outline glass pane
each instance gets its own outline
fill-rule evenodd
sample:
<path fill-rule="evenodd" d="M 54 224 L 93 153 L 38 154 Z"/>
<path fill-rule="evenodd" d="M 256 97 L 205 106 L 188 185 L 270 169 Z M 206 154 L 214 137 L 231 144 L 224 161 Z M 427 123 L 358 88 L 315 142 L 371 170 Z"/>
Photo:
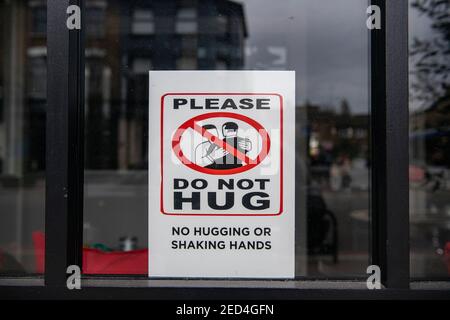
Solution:
<path fill-rule="evenodd" d="M 450 26 L 450 2 L 433 0 L 422 1 L 416 0 L 410 0 L 409 4 L 410 80 L 410 223 L 411 249 L 411 275 L 415 278 L 450 278 Z"/>
<path fill-rule="evenodd" d="M 366 24 L 367 0 L 332 1 L 328 0 L 290 0 L 279 2 L 266 0 L 230 1 L 159 1 L 105 1 L 105 37 L 97 42 L 87 31 L 86 54 L 86 151 L 84 233 L 84 273 L 99 274 L 147 274 L 148 204 L 147 168 L 148 164 L 148 74 L 146 70 L 296 70 L 296 138 L 297 142 L 296 177 L 296 234 L 296 276 L 335 278 L 365 276 L 369 260 L 369 122 L 369 45 Z M 118 261 L 125 256 L 129 257 L 126 264 Z M 105 267 L 104 263 L 108 258 L 112 261 Z"/>
<path fill-rule="evenodd" d="M 43 273 L 44 263 L 44 232 L 45 166 L 45 136 L 46 82 L 46 1 L 10 1 L 0 0 L 0 156 L 0 274 L 30 274 Z"/>
<path fill-rule="evenodd" d="M 133 19 L 131 32 L 135 34 L 141 34 L 143 35 L 148 34 L 152 34 L 154 31 L 154 21 L 153 12 L 150 10 L 145 10 L 137 8 L 134 8 L 132 19 Z"/>

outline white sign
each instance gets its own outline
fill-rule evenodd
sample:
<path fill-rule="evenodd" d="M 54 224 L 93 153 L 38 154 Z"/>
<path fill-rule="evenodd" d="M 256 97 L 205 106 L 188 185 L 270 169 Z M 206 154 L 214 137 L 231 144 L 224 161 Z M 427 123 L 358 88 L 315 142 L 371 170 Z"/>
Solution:
<path fill-rule="evenodd" d="M 150 71 L 149 102 L 149 277 L 284 278 L 294 278 L 294 252 L 295 146 L 295 71 Z"/>

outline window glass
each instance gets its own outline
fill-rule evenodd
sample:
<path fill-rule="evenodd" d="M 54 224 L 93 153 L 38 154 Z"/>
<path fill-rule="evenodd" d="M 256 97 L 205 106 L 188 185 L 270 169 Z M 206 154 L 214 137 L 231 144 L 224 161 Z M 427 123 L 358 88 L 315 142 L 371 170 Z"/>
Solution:
<path fill-rule="evenodd" d="M 45 164 L 45 132 L 46 84 L 47 69 L 46 64 L 46 12 L 45 1 L 10 1 L 0 0 L 0 168 L 0 275 L 7 274 L 11 275 L 38 274 L 43 272 L 44 264 L 44 234 Z"/>
<path fill-rule="evenodd" d="M 27 93 L 28 97 L 36 99 L 46 99 L 47 81 L 47 66 L 46 55 L 47 55 L 45 47 L 36 47 L 34 48 L 30 48 L 27 53 L 28 57 L 28 75 L 29 83 Z"/>
<path fill-rule="evenodd" d="M 224 1 L 178 1 L 152 0 L 153 35 L 136 37 L 136 21 L 142 19 L 146 30 L 150 30 L 148 12 L 138 11 L 143 1 L 106 1 L 105 14 L 107 21 L 114 21 L 105 31 L 106 35 L 101 42 L 94 42 L 87 32 L 86 52 L 105 53 L 87 56 L 86 91 L 86 131 L 83 272 L 91 274 L 147 274 L 148 204 L 148 74 L 141 69 L 164 70 L 213 70 L 218 69 L 241 70 L 296 70 L 296 276 L 336 278 L 365 276 L 369 260 L 370 185 L 369 140 L 369 35 L 366 25 L 367 0 L 322 1 L 310 0 L 276 2 L 268 0 Z M 95 87 L 103 88 L 101 96 L 89 94 Z M 98 70 L 98 86 L 93 83 L 93 70 Z M 115 261 L 104 266 L 104 258 L 113 256 Z M 126 264 L 120 262 L 124 255 L 130 258 Z"/>
<path fill-rule="evenodd" d="M 149 9 L 134 8 L 133 12 L 132 21 L 132 33 L 146 35 L 155 33 L 154 32 L 154 18 L 153 13 L 154 12 Z"/>
<path fill-rule="evenodd" d="M 409 19 L 410 114 L 410 164 L 409 168 L 410 186 L 410 226 L 411 248 L 411 275 L 415 278 L 450 278 L 450 75 L 450 2 L 433 0 L 425 1 L 409 0 Z"/>
<path fill-rule="evenodd" d="M 182 57 L 177 59 L 177 69 L 182 70 L 195 70 L 197 67 L 197 61 L 196 57 L 192 57 L 186 56 L 188 57 Z"/>
<path fill-rule="evenodd" d="M 32 34 L 36 36 L 42 36 L 46 34 L 47 22 L 47 14 L 45 1 L 28 1 L 31 9 L 30 11 L 32 17 L 31 20 L 31 24 Z"/>
<path fill-rule="evenodd" d="M 104 1 L 90 1 L 86 7 L 86 27 L 90 37 L 95 38 L 100 38 L 104 36 L 105 22 L 105 16 L 104 9 L 106 5 Z"/>
<path fill-rule="evenodd" d="M 179 8 L 177 12 L 176 17 L 175 27 L 176 33 L 185 34 L 193 34 L 197 33 L 197 24 L 198 24 L 196 8 L 195 6 L 190 6 L 192 7 L 187 7 Z"/>

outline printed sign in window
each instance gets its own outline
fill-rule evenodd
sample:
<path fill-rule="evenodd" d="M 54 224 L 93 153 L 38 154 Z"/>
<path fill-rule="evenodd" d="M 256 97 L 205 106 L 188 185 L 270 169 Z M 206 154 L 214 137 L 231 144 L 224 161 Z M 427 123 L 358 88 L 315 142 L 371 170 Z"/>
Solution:
<path fill-rule="evenodd" d="M 288 71 L 150 71 L 149 174 L 149 277 L 208 277 L 289 278 L 294 276 L 294 258 L 295 112 L 295 73 Z"/>

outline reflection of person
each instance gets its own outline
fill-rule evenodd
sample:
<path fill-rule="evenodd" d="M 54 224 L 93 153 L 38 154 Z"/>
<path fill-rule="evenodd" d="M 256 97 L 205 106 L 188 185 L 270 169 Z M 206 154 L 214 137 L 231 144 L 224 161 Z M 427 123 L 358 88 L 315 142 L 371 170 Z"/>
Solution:
<path fill-rule="evenodd" d="M 207 168 L 215 168 L 216 162 L 215 164 L 216 159 L 222 158 L 229 153 L 208 140 L 206 140 L 198 145 L 195 150 L 195 163 L 200 166 Z M 217 137 L 218 137 L 218 131 L 215 125 L 204 125 L 203 129 L 207 130 L 209 133 Z"/>
<path fill-rule="evenodd" d="M 341 169 L 337 162 L 333 162 L 330 169 L 330 186 L 332 191 L 337 191 L 340 189 L 342 182 Z"/>
<path fill-rule="evenodd" d="M 351 186 L 352 179 L 350 174 L 351 172 L 351 160 L 347 157 L 349 156 L 344 155 L 342 159 L 342 163 L 341 167 L 342 173 L 342 185 L 343 189 L 349 191 Z"/>
<path fill-rule="evenodd" d="M 238 137 L 238 125 L 233 122 L 227 122 L 222 126 L 222 130 L 224 138 L 223 141 L 225 142 L 242 153 L 245 154 L 252 149 L 252 145 L 249 139 L 245 138 Z M 228 153 L 221 158 L 215 161 L 215 169 L 228 169 L 237 168 L 242 166 L 242 161 L 238 159 L 238 158 L 231 154 Z"/>

